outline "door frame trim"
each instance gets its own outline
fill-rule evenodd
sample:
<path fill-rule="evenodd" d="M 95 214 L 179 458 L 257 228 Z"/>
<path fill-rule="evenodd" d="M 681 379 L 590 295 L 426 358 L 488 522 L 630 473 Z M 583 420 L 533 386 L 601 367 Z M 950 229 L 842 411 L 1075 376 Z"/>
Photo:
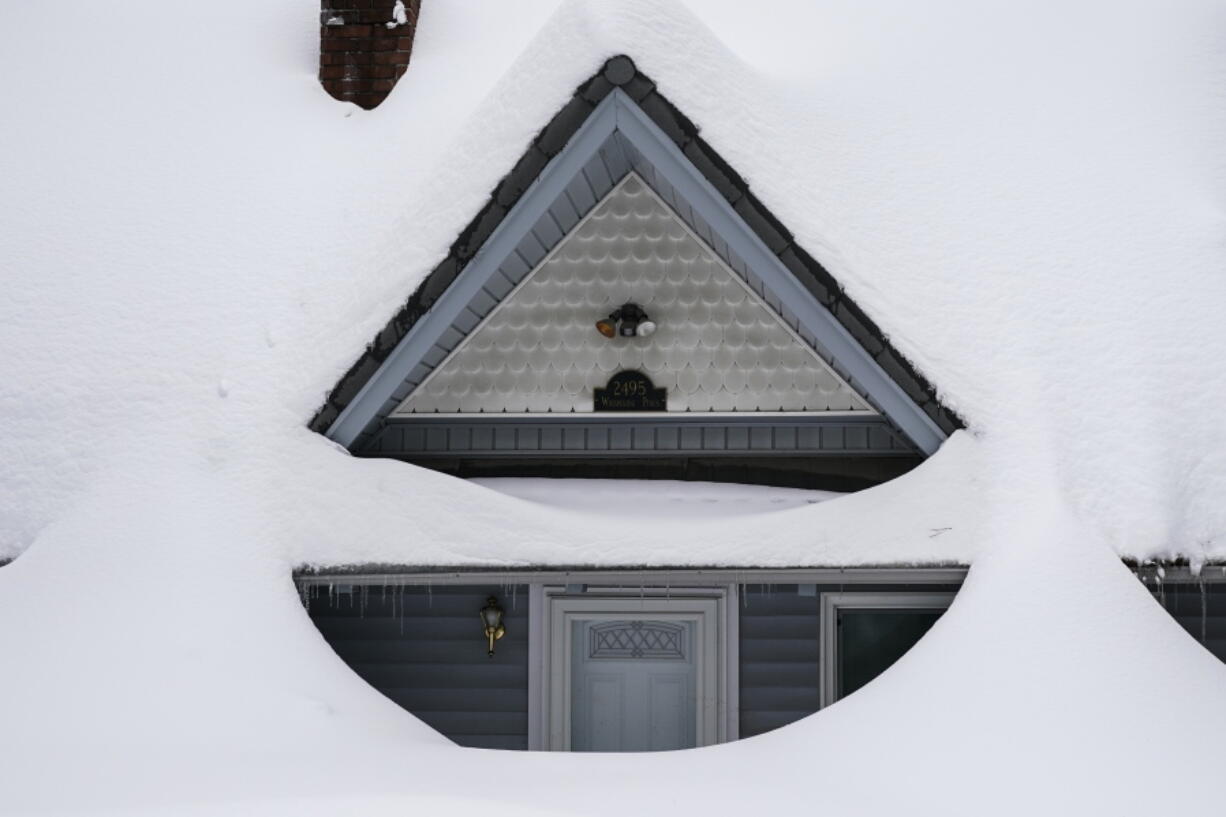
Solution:
<path fill-rule="evenodd" d="M 698 674 L 698 746 L 735 740 L 739 733 L 738 627 L 736 601 L 738 594 L 736 584 L 702 587 L 645 587 L 569 585 L 565 586 L 535 585 L 531 587 L 529 605 L 529 750 L 567 750 L 569 746 L 569 640 L 559 628 L 569 613 L 589 613 L 593 615 L 625 618 L 627 613 L 645 609 L 659 610 L 661 617 L 701 621 L 708 650 L 712 651 L 695 667 Z M 708 717 L 703 717 L 704 698 Z"/>
<path fill-rule="evenodd" d="M 845 609 L 866 610 L 946 610 L 952 602 L 956 594 L 952 593 L 920 592 L 902 593 L 860 591 L 827 593 L 821 593 L 819 636 L 819 708 L 824 708 L 836 702 L 837 698 L 838 642 L 838 612 Z"/>

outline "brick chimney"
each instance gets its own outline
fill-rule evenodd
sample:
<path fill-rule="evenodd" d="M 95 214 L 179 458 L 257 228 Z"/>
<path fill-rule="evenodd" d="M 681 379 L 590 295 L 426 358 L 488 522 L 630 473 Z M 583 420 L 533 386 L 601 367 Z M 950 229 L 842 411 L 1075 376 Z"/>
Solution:
<path fill-rule="evenodd" d="M 372 109 L 382 102 L 408 66 L 421 0 L 321 0 L 321 43 L 319 76 L 324 89 L 336 99 L 352 102 L 366 109 Z"/>

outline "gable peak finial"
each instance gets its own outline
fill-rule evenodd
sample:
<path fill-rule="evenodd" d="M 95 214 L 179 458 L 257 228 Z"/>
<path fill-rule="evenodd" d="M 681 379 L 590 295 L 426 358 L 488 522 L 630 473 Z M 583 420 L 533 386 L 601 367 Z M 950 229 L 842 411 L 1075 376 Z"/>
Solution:
<path fill-rule="evenodd" d="M 606 62 L 602 72 L 606 80 L 615 86 L 623 86 L 630 82 L 637 73 L 637 69 L 633 61 L 627 55 L 617 55 Z"/>

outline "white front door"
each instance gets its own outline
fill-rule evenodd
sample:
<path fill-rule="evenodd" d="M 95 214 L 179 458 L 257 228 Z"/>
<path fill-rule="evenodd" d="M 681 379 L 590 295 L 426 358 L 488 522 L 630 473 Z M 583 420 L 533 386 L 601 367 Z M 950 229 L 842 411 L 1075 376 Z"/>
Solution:
<path fill-rule="evenodd" d="M 543 749 L 584 751 L 653 751 L 690 748 L 712 744 L 727 738 L 726 659 L 726 632 L 721 620 L 727 613 L 724 597 L 578 597 L 561 594 L 546 598 L 543 693 Z"/>
<path fill-rule="evenodd" d="M 604 621 L 580 618 L 572 620 L 571 679 L 571 749 L 575 751 L 653 751 L 691 748 L 697 745 L 696 713 L 697 679 L 694 638 L 695 622 L 642 619 Z"/>

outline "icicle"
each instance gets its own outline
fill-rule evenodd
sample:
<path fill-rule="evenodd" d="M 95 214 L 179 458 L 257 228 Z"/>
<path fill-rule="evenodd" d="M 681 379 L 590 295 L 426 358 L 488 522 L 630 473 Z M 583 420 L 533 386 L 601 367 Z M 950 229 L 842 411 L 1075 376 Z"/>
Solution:
<path fill-rule="evenodd" d="M 1157 585 L 1157 594 L 1161 604 L 1164 608 L 1167 608 L 1166 587 L 1164 580 L 1165 574 L 1164 568 L 1161 564 L 1157 564 L 1154 574 L 1154 578 Z"/>
<path fill-rule="evenodd" d="M 1207 636 L 1208 602 L 1206 583 L 1202 574 L 1198 579 L 1198 584 L 1201 600 L 1201 632 L 1200 639 L 1203 646 L 1208 647 Z"/>
<path fill-rule="evenodd" d="M 405 584 L 397 584 L 397 594 L 399 597 L 399 614 L 397 618 L 398 622 L 398 628 L 400 635 L 404 636 L 405 630 L 405 601 L 404 596 Z"/>

